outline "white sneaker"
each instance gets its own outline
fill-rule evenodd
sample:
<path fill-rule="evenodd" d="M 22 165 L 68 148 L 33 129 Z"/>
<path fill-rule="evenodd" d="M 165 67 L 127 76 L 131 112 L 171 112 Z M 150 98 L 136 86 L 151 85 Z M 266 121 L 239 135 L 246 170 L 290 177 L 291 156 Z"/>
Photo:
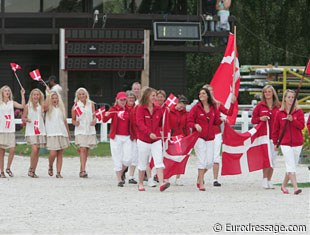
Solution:
<path fill-rule="evenodd" d="M 211 43 L 209 43 L 210 48 L 211 47 L 215 47 L 216 46 Z"/>
<path fill-rule="evenodd" d="M 262 187 L 266 189 L 269 189 L 269 187 L 268 183 L 267 178 L 264 178 L 262 183 Z"/>
<path fill-rule="evenodd" d="M 184 185 L 181 179 L 176 179 L 175 181 L 175 185 L 178 186 L 184 186 Z"/>
<path fill-rule="evenodd" d="M 151 178 L 149 179 L 148 180 L 147 186 L 148 185 L 150 187 L 156 187 L 156 183 L 154 182 L 152 178 Z"/>
<path fill-rule="evenodd" d="M 272 182 L 270 181 L 266 182 L 268 183 L 268 188 L 271 189 L 275 189 L 275 188 Z"/>

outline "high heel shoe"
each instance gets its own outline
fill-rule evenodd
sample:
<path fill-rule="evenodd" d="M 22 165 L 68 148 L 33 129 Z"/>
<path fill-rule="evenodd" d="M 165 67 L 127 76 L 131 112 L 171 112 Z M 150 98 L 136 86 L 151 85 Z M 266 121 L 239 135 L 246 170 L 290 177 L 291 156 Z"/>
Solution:
<path fill-rule="evenodd" d="M 297 195 L 301 193 L 303 191 L 300 189 L 296 189 L 298 190 L 294 191 L 294 194 Z"/>

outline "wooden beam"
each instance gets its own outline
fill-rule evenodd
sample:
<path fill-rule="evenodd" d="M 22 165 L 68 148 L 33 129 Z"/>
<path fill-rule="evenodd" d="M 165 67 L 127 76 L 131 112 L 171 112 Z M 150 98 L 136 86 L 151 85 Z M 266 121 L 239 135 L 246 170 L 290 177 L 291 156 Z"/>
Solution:
<path fill-rule="evenodd" d="M 149 86 L 149 72 L 150 50 L 150 31 L 148 30 L 144 30 L 144 35 L 145 33 L 144 40 L 144 68 L 141 73 L 141 87 L 148 86 Z"/>

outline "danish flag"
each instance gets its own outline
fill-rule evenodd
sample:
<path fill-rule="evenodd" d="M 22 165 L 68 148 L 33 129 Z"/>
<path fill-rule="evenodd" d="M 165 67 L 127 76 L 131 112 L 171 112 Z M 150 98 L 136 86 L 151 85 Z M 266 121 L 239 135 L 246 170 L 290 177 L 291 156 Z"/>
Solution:
<path fill-rule="evenodd" d="M 170 142 L 174 144 L 175 144 L 177 151 L 177 152 L 181 152 L 181 143 L 183 136 L 184 135 L 178 135 L 176 136 L 172 136 Z"/>
<path fill-rule="evenodd" d="M 105 108 L 103 105 L 102 107 L 95 111 L 96 118 L 100 121 L 103 119 L 103 115 L 104 115 L 106 111 L 105 112 Z"/>
<path fill-rule="evenodd" d="M 40 133 L 39 127 L 39 123 L 36 119 L 34 122 L 34 131 L 35 135 L 39 135 Z"/>
<path fill-rule="evenodd" d="M 305 72 L 306 75 L 310 75 L 310 59 L 309 59 L 306 67 Z"/>
<path fill-rule="evenodd" d="M 42 81 L 41 75 L 40 74 L 39 69 L 35 69 L 37 70 L 33 70 L 33 71 L 29 73 L 32 79 L 38 81 Z"/>
<path fill-rule="evenodd" d="M 170 108 L 171 106 L 175 106 L 178 102 L 179 101 L 178 98 L 171 93 L 170 94 L 165 102 L 166 105 Z"/>
<path fill-rule="evenodd" d="M 76 102 L 74 105 L 74 111 L 77 117 L 80 117 L 83 113 L 81 109 L 80 108 Z"/>
<path fill-rule="evenodd" d="M 6 120 L 6 123 L 5 128 L 9 129 L 11 124 L 11 115 L 4 115 Z"/>
<path fill-rule="evenodd" d="M 17 70 L 21 69 L 21 66 L 15 63 L 10 63 L 11 68 L 14 72 L 14 74 Z"/>

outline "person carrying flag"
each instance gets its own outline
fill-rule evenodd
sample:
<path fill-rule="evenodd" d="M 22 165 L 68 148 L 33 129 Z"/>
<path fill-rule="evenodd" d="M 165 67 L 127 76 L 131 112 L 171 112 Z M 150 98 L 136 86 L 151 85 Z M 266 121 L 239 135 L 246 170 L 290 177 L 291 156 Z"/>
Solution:
<path fill-rule="evenodd" d="M 164 183 L 163 178 L 163 171 L 164 165 L 163 161 L 162 140 L 161 134 L 162 120 L 163 115 L 160 106 L 155 105 L 156 95 L 156 90 L 149 87 L 144 89 L 140 102 L 136 112 L 136 117 L 138 129 L 138 139 L 137 143 L 139 156 L 138 164 L 139 174 L 138 191 L 146 191 L 143 185 L 143 181 L 146 168 L 149 163 L 149 157 L 152 156 L 154 161 L 154 164 L 158 178 L 160 186 L 160 191 L 164 191 L 170 186 L 169 182 Z"/>
<path fill-rule="evenodd" d="M 200 191 L 205 191 L 204 176 L 208 169 L 212 168 L 213 164 L 214 146 L 214 141 L 215 135 L 213 127 L 215 125 L 220 125 L 222 122 L 220 118 L 220 114 L 216 106 L 216 104 L 209 90 L 205 88 L 201 88 L 199 91 L 199 101 L 190 111 L 188 117 L 188 127 L 195 131 L 199 132 L 199 137 L 194 147 L 197 157 L 198 173 L 197 186 Z"/>
<path fill-rule="evenodd" d="M 286 173 L 283 181 L 281 186 L 281 190 L 284 194 L 288 194 L 290 192 L 285 188 L 289 180 L 290 180 L 294 188 L 294 195 L 300 194 L 302 190 L 298 188 L 296 177 L 296 168 L 302 148 L 303 144 L 303 136 L 302 131 L 305 126 L 304 114 L 302 110 L 298 106 L 298 104 L 294 101 L 296 93 L 292 90 L 287 89 L 283 95 L 282 104 L 281 108 L 277 113 L 274 121 L 272 133 L 272 139 L 275 146 L 275 150 L 278 150 L 277 146 L 279 145 L 284 156 L 285 160 L 286 169 Z M 282 140 L 278 141 L 282 131 L 284 131 Z M 293 107 L 291 114 L 290 112 L 292 107 Z M 284 126 L 286 126 L 285 131 Z"/>
<path fill-rule="evenodd" d="M 116 172 L 116 176 L 118 181 L 118 186 L 123 187 L 125 183 L 125 179 L 122 176 L 124 172 L 130 165 L 132 161 L 132 153 L 131 155 L 132 148 L 132 144 L 130 138 L 130 121 L 129 110 L 126 106 L 127 100 L 127 96 L 125 92 L 118 92 L 115 99 L 116 101 L 114 106 L 110 108 L 110 110 L 106 112 L 102 119 L 104 123 L 111 119 L 112 119 L 111 124 L 110 133 L 109 138 L 110 136 L 110 143 L 111 153 L 114 164 L 114 171 Z"/>
<path fill-rule="evenodd" d="M 21 104 L 13 100 L 13 96 L 10 87 L 6 85 L 0 88 L 0 115 L 2 116 L 0 119 L 0 168 L 1 172 L 0 174 L 0 178 L 6 178 L 4 171 L 4 157 L 6 149 L 10 149 L 7 165 L 6 172 L 10 177 L 14 176 L 11 170 L 11 165 L 14 157 L 16 141 L 15 140 L 15 127 L 14 112 L 14 108 L 24 109 L 25 105 L 25 90 L 21 88 L 20 94 L 21 92 Z"/>
<path fill-rule="evenodd" d="M 25 108 L 22 118 L 23 123 L 26 124 L 26 128 L 25 133 L 26 141 L 31 147 L 30 165 L 28 173 L 28 176 L 34 178 L 39 178 L 35 173 L 39 158 L 39 149 L 45 147 L 46 143 L 46 133 L 44 121 L 44 108 L 43 110 L 44 102 L 44 95 L 38 88 L 34 88 L 30 93 L 28 102 Z"/>
<path fill-rule="evenodd" d="M 279 153 L 274 150 L 274 147 L 271 136 L 273 123 L 276 115 L 281 105 L 278 98 L 277 94 L 274 88 L 270 85 L 266 85 L 262 90 L 261 101 L 257 104 L 252 113 L 252 118 L 251 120 L 252 124 L 258 124 L 261 122 L 268 122 L 270 136 L 271 154 L 272 167 L 264 168 L 263 171 L 263 180 L 262 184 L 263 188 L 268 189 L 274 189 L 271 179 L 273 174 L 273 170 L 276 162 L 276 157 Z"/>
<path fill-rule="evenodd" d="M 187 126 L 187 119 L 188 113 L 186 110 L 186 106 L 189 102 L 187 98 L 183 95 L 179 95 L 181 96 L 178 96 L 178 102 L 174 107 L 170 109 L 169 116 L 168 121 L 169 119 L 169 125 L 171 132 L 171 136 L 178 136 L 180 135 L 185 136 L 189 134 L 189 130 Z M 175 185 L 179 186 L 183 186 L 183 184 L 180 178 L 180 175 L 176 175 Z"/>
<path fill-rule="evenodd" d="M 72 123 L 75 127 L 74 136 L 75 134 L 75 144 L 81 148 L 79 152 L 81 165 L 80 166 L 80 171 L 79 176 L 82 178 L 88 178 L 88 174 L 86 172 L 86 166 L 87 160 L 89 153 L 89 148 L 94 148 L 97 144 L 96 131 L 95 127 L 96 123 L 95 108 L 93 101 L 90 100 L 88 91 L 84 88 L 78 88 L 75 93 L 75 97 L 74 104 L 71 111 L 72 115 Z"/>

